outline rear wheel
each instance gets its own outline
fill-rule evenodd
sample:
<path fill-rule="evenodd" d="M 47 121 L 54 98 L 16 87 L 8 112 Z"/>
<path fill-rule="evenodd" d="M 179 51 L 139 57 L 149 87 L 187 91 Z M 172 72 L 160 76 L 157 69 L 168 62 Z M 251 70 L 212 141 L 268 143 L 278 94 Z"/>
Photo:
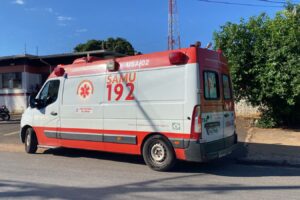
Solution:
<path fill-rule="evenodd" d="M 150 137 L 145 143 L 143 147 L 143 157 L 146 164 L 152 169 L 158 171 L 166 171 L 171 169 L 174 165 L 176 160 L 174 151 L 172 145 L 167 139 L 160 135 L 155 135 L 151 137 Z"/>
<path fill-rule="evenodd" d="M 10 115 L 5 113 L 4 115 L 3 113 L 2 119 L 5 121 L 9 121 L 10 119 Z"/>
<path fill-rule="evenodd" d="M 26 152 L 31 154 L 36 153 L 37 149 L 37 146 L 38 144 L 36 135 L 33 129 L 32 128 L 28 128 L 26 131 L 25 140 L 25 150 Z"/>

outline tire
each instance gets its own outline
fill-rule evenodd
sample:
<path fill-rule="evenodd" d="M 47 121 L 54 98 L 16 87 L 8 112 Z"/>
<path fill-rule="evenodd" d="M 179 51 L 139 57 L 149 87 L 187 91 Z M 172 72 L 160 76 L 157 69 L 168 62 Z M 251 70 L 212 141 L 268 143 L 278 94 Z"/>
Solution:
<path fill-rule="evenodd" d="M 9 121 L 10 119 L 10 115 L 8 114 L 6 114 L 3 118 L 4 121 Z"/>
<path fill-rule="evenodd" d="M 174 151 L 172 145 L 167 139 L 160 135 L 155 135 L 146 140 L 144 144 L 142 152 L 143 152 L 143 157 L 146 164 L 152 169 L 156 171 L 167 171 L 171 169 L 174 165 L 176 161 L 176 159 Z"/>
<path fill-rule="evenodd" d="M 32 128 L 28 128 L 26 131 L 25 140 L 25 151 L 30 154 L 32 154 L 36 153 L 38 146 L 37 148 L 38 143 L 36 135 L 33 129 Z"/>
<path fill-rule="evenodd" d="M 10 115 L 5 113 L 1 114 L 1 117 L 3 121 L 9 121 L 10 119 Z"/>

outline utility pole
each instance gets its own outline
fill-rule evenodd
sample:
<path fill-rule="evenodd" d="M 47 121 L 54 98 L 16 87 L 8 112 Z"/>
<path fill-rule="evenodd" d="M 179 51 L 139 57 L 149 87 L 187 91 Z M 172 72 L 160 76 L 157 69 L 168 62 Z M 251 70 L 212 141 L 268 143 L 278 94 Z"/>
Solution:
<path fill-rule="evenodd" d="M 176 0 L 169 0 L 168 4 L 169 8 L 168 15 L 168 49 L 171 50 L 175 49 L 180 48 L 180 38 L 178 20 L 178 16 L 177 5 Z"/>

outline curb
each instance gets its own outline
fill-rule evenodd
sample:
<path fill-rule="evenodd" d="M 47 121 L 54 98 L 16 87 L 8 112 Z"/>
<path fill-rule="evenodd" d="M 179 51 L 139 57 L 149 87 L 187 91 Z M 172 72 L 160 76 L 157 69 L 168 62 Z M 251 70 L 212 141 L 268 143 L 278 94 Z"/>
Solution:
<path fill-rule="evenodd" d="M 254 165 L 267 166 L 280 166 L 287 167 L 300 168 L 300 164 L 293 164 L 289 163 L 285 160 L 281 161 L 277 160 L 276 161 L 266 160 L 252 160 L 244 158 L 236 158 L 237 163 L 240 164 Z"/>
<path fill-rule="evenodd" d="M 20 144 L 0 144 L 0 152 L 11 152 L 15 153 L 24 152 L 25 150 L 24 151 L 24 146 Z"/>
<path fill-rule="evenodd" d="M 287 159 L 284 154 L 281 158 L 280 155 L 275 159 L 271 157 L 270 158 L 272 159 L 268 159 L 268 155 L 260 158 L 259 159 L 258 152 L 251 150 L 251 143 L 253 138 L 255 134 L 255 130 L 252 126 L 247 132 L 247 135 L 244 142 L 243 146 L 246 150 L 246 156 L 236 158 L 237 163 L 244 164 L 252 165 L 271 166 L 276 166 L 291 167 L 300 168 L 300 161 L 294 159 L 288 160 Z M 251 155 L 250 157 L 248 156 Z"/>

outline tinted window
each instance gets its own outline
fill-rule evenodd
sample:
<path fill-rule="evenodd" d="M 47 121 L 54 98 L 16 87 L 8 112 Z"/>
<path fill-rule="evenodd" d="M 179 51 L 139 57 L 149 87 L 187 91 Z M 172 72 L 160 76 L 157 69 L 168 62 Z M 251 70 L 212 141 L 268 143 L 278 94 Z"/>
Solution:
<path fill-rule="evenodd" d="M 231 99 L 232 97 L 231 89 L 230 84 L 230 80 L 228 75 L 222 75 L 222 79 L 223 91 L 224 99 Z"/>
<path fill-rule="evenodd" d="M 53 80 L 48 82 L 47 82 L 40 93 L 39 97 L 38 99 L 44 102 L 45 102 L 46 105 L 48 105 L 56 101 L 56 100 L 58 96 L 59 87 L 60 81 L 58 80 Z"/>
<path fill-rule="evenodd" d="M 204 74 L 204 95 L 205 99 L 211 100 L 215 99 L 219 99 L 219 89 L 218 78 L 218 74 L 215 72 L 209 71 L 205 71 Z"/>

